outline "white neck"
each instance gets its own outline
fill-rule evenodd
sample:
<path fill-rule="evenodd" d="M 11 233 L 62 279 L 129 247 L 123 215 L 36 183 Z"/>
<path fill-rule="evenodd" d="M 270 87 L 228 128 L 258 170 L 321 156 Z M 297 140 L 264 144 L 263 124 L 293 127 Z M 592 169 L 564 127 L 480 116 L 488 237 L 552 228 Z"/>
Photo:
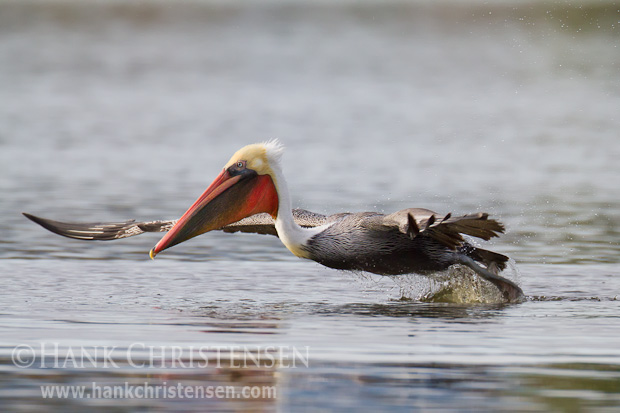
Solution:
<path fill-rule="evenodd" d="M 279 200 L 278 209 L 278 213 L 275 222 L 275 227 L 279 237 L 283 244 L 294 254 L 299 257 L 305 258 L 309 258 L 308 251 L 303 248 L 311 237 L 325 229 L 324 226 L 312 228 L 304 228 L 298 225 L 294 220 L 292 212 L 292 203 L 286 182 L 279 165 L 272 165 L 272 169 L 275 175 L 275 182 Z"/>

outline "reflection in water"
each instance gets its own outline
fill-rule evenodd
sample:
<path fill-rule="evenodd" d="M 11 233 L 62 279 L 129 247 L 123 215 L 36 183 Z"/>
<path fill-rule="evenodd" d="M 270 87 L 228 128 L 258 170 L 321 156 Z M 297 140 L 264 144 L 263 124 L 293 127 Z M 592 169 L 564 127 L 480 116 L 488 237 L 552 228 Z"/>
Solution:
<path fill-rule="evenodd" d="M 422 318 L 436 318 L 448 320 L 457 319 L 463 319 L 472 320 L 495 317 L 501 315 L 501 310 L 510 305 L 504 304 L 468 305 L 463 305 L 417 302 L 409 300 L 395 301 L 385 304 L 352 303 L 338 306 L 331 306 L 323 304 L 316 304 L 310 307 L 314 313 L 324 316 L 335 315 L 350 315 L 374 317 L 382 316 L 386 317 L 409 318 L 413 319 Z"/>
<path fill-rule="evenodd" d="M 125 409 L 171 409 L 241 411 L 302 409 L 309 404 L 317 409 L 359 407 L 379 410 L 389 397 L 390 404 L 404 408 L 449 408 L 456 403 L 465 410 L 480 408 L 494 410 L 503 408 L 543 410 L 562 405 L 567 397 L 573 397 L 577 406 L 613 406 L 618 400 L 606 390 L 617 383 L 617 360 L 620 356 L 616 343 L 618 302 L 596 295 L 599 284 L 614 290 L 617 273 L 605 266 L 571 278 L 566 268 L 522 266 L 523 277 L 533 299 L 514 305 L 430 303 L 401 298 L 399 293 L 389 298 L 391 279 L 363 280 L 324 269 L 308 271 L 304 261 L 263 263 L 251 270 L 251 264 L 237 272 L 230 271 L 231 263 L 183 263 L 164 260 L 146 268 L 127 261 L 59 262 L 48 260 L 6 260 L 0 263 L 6 274 L 1 321 L 4 341 L 0 350 L 0 394 L 6 407 L 17 406 L 25 402 L 61 411 L 97 408 L 104 410 L 122 401 L 77 399 L 47 401 L 38 397 L 41 384 L 115 385 L 134 384 L 200 386 L 276 386 L 277 399 L 122 399 Z M 62 361 L 73 347 L 114 346 L 118 349 L 109 356 L 119 368 L 74 368 L 72 363 L 64 367 L 18 368 L 11 359 L 15 346 L 25 344 L 38 349 L 43 341 L 50 361 L 49 349 L 58 343 Z M 588 386 L 589 395 L 565 391 L 568 386 Z M 150 348 L 167 348 L 167 357 L 152 356 Z M 297 350 L 299 362 L 295 368 L 285 367 Z M 125 356 L 130 347 L 132 364 L 146 367 L 134 368 Z M 560 300 L 542 298 L 552 290 Z M 244 357 L 252 366 L 239 368 Z M 611 371 L 608 377 L 598 371 Z M 593 368 L 582 368 L 589 361 Z"/>
<path fill-rule="evenodd" d="M 68 367 L 38 369 L 34 368 L 15 371 L 0 378 L 1 397 L 5 408 L 29 405 L 31 409 L 49 409 L 61 411 L 109 411 L 118 406 L 119 400 L 125 400 L 126 407 L 133 410 L 152 409 L 206 411 L 273 411 L 278 401 L 278 391 L 282 387 L 278 382 L 281 356 L 275 352 L 266 356 L 240 347 L 235 348 L 235 354 L 222 350 L 201 351 L 192 357 L 186 354 L 181 358 L 177 352 L 184 348 L 170 347 L 165 355 L 157 353 L 162 348 L 154 347 L 140 355 L 135 349 L 118 349 L 113 358 L 108 354 L 102 359 L 88 359 L 83 363 L 77 350 L 61 348 L 58 353 L 61 363 L 68 363 Z M 83 386 L 84 390 L 81 397 L 53 398 L 43 398 L 41 386 L 70 386 Z M 0 362 L 2 366 L 10 365 L 12 361 L 1 357 Z M 48 357 L 47 366 L 55 362 Z M 289 363 L 292 358 L 287 356 L 284 363 Z M 41 361 L 38 357 L 34 365 L 40 365 Z M 71 357 L 66 356 L 68 351 L 74 352 Z M 215 397 L 221 393 L 228 397 Z"/>

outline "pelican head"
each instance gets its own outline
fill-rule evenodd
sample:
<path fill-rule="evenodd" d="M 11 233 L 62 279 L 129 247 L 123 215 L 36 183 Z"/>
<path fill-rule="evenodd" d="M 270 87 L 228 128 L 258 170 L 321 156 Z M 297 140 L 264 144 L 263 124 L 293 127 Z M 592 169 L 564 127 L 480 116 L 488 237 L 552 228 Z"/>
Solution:
<path fill-rule="evenodd" d="M 252 215 L 264 212 L 276 217 L 278 213 L 279 203 L 276 174 L 275 169 L 279 169 L 279 161 L 283 148 L 277 141 L 270 141 L 265 143 L 254 144 L 243 147 L 234 154 L 217 177 L 204 192 L 183 215 L 173 227 L 155 246 L 149 253 L 151 258 L 166 249 L 206 232 L 218 229 Z"/>

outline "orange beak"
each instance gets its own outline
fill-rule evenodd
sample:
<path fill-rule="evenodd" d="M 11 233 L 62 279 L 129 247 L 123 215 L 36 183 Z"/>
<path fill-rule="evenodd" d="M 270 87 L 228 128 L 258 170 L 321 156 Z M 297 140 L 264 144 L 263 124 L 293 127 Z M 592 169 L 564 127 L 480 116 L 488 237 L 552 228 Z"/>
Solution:
<path fill-rule="evenodd" d="M 259 175 L 252 169 L 231 172 L 225 169 L 184 214 L 173 227 L 155 246 L 148 255 L 153 259 L 157 254 L 164 250 L 201 234 L 218 229 L 252 215 L 259 213 L 266 212 L 276 217 L 278 209 L 278 196 L 274 183 L 269 175 Z"/>

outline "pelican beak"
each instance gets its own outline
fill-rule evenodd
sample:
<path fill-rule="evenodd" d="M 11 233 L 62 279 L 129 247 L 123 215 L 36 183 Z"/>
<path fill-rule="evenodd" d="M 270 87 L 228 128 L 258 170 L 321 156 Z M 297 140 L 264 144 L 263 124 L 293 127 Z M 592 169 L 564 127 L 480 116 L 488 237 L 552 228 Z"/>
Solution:
<path fill-rule="evenodd" d="M 224 170 L 184 214 L 171 229 L 155 246 L 148 255 L 153 259 L 158 253 L 164 250 L 201 234 L 218 229 L 252 215 L 263 212 L 269 213 L 275 217 L 278 209 L 278 198 L 276 188 L 270 175 L 258 175 L 253 169 L 233 170 L 229 169 Z"/>

